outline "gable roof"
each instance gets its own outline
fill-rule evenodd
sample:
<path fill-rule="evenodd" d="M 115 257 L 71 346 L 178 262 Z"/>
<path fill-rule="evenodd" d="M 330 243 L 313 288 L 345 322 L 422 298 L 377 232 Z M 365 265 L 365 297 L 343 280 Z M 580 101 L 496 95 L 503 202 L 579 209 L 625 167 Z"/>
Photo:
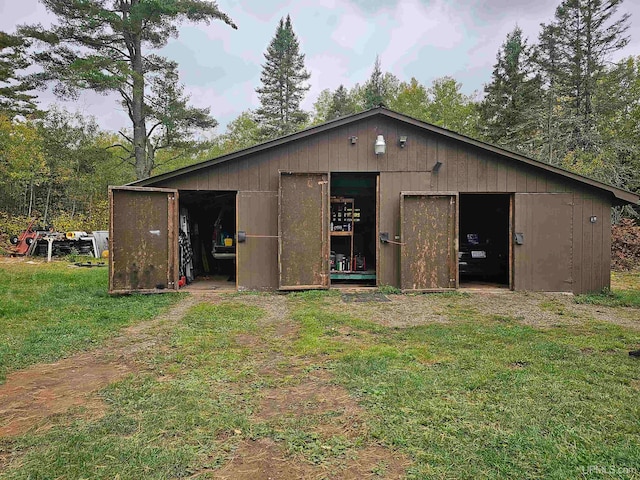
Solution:
<path fill-rule="evenodd" d="M 481 149 L 570 179 L 610 193 L 622 203 L 639 204 L 640 196 L 630 191 L 613 186 L 550 164 L 539 161 L 437 126 L 416 119 L 383 107 L 376 107 L 365 111 L 337 119 L 250 147 L 172 171 L 129 183 L 130 186 L 151 186 L 163 181 L 206 168 L 279 146 L 284 144 L 364 119 L 378 115 L 385 116 L 445 137 L 472 145 Z"/>

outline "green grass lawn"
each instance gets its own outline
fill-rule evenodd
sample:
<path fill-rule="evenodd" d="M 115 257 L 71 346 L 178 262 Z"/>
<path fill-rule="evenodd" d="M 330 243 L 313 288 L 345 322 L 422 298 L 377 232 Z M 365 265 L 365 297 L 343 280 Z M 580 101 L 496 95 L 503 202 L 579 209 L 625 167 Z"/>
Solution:
<path fill-rule="evenodd" d="M 90 349 L 116 333 L 123 327 L 155 316 L 163 309 L 177 300 L 176 295 L 163 295 L 147 296 L 137 295 L 112 297 L 107 294 L 108 268 L 81 268 L 71 267 L 65 262 L 27 264 L 21 262 L 0 264 L 0 384 L 9 372 L 39 362 L 51 362 L 63 357 L 74 351 Z"/>
<path fill-rule="evenodd" d="M 107 405 L 105 417 L 85 420 L 71 414 L 58 416 L 50 430 L 28 432 L 21 437 L 0 439 L 0 477 L 15 479 L 42 478 L 212 478 L 244 439 L 272 438 L 294 462 L 329 466 L 337 459 L 346 458 L 361 444 L 377 442 L 409 457 L 408 478 L 636 478 L 640 477 L 640 360 L 629 357 L 627 351 L 640 347 L 640 330 L 586 318 L 579 321 L 562 311 L 556 323 L 539 326 L 505 315 L 490 315 L 474 307 L 473 297 L 467 294 L 438 294 L 428 297 L 446 317 L 446 322 L 403 327 L 388 327 L 351 313 L 347 302 L 337 311 L 340 294 L 333 291 L 290 294 L 285 300 L 287 315 L 264 324 L 272 297 L 263 296 L 259 308 L 250 296 L 230 295 L 220 303 L 197 305 L 166 334 L 166 343 L 141 357 L 147 368 L 100 392 Z M 300 381 L 294 374 L 277 377 L 260 367 L 272 356 L 284 373 L 301 364 L 309 371 L 323 369 L 363 407 L 365 426 L 357 438 L 317 436 L 317 417 L 272 421 L 254 419 L 264 392 Z M 90 303 L 108 302 L 99 292 L 101 273 L 72 271 L 66 281 L 73 284 L 76 274 L 95 285 L 74 301 L 84 306 L 86 293 L 95 295 Z M 152 313 L 159 304 L 143 304 L 145 298 L 131 298 L 125 310 Z M 295 334 L 283 340 L 273 341 L 279 322 L 291 322 Z M 613 294 L 637 295 L 632 275 Z M 401 296 L 397 303 L 379 303 L 389 315 L 403 315 Z M 608 302 L 609 294 L 590 301 L 622 309 L 636 308 Z M 55 278 L 68 272 L 56 266 L 50 273 Z M 14 333 L 16 351 L 22 351 L 22 340 Z M 2 456 L 12 459 L 2 473 Z M 130 321 L 126 312 L 118 326 Z M 72 300 L 64 308 L 73 312 Z"/>

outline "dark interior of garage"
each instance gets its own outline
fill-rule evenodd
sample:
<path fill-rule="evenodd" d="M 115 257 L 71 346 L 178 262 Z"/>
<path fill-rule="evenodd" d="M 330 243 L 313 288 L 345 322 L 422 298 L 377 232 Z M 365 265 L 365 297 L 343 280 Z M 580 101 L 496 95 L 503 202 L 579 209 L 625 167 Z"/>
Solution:
<path fill-rule="evenodd" d="M 487 284 L 509 286 L 509 245 L 510 235 L 509 226 L 510 194 L 461 194 L 459 214 L 459 274 L 460 286 L 481 286 Z"/>
<path fill-rule="evenodd" d="M 208 281 L 207 288 L 235 288 L 236 230 L 236 192 L 210 191 L 206 192 L 192 191 L 179 191 L 180 208 L 179 235 L 180 278 L 184 277 L 186 283 Z"/>
<path fill-rule="evenodd" d="M 331 175 L 331 199 L 330 224 L 331 250 L 331 284 L 350 283 L 376 285 L 376 213 L 377 179 L 376 174 L 363 174 L 341 173 Z"/>

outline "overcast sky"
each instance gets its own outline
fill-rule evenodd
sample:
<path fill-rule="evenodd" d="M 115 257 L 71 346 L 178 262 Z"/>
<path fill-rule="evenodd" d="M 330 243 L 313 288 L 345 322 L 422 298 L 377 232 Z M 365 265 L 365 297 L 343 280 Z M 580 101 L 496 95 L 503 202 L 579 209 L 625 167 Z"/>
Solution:
<path fill-rule="evenodd" d="M 376 54 L 380 55 L 382 68 L 407 81 L 413 77 L 428 86 L 434 78 L 449 75 L 461 82 L 465 93 L 481 92 L 484 84 L 489 81 L 497 51 L 508 33 L 518 24 L 530 42 L 536 42 L 540 24 L 550 22 L 560 0 L 218 0 L 218 7 L 233 19 L 239 28 L 235 31 L 222 22 L 182 25 L 179 38 L 171 40 L 161 53 L 179 63 L 181 79 L 195 106 L 210 107 L 212 114 L 220 123 L 219 134 L 226 124 L 244 110 L 256 108 L 259 103 L 255 90 L 258 86 L 264 51 L 275 32 L 279 19 L 289 13 L 311 76 L 310 88 L 303 105 L 309 111 L 319 92 L 326 88 L 334 89 L 341 84 L 350 87 L 367 79 L 372 69 Z M 0 0 L 0 30 L 12 33 L 19 24 L 41 23 L 46 26 L 54 20 L 37 0 Z M 114 130 L 130 124 L 116 98 L 85 93 L 79 101 L 66 107 L 94 115 L 102 127 Z M 640 25 L 640 0 L 626 0 L 618 11 L 632 13 L 631 26 Z M 617 57 L 640 55 L 640 34 L 632 36 L 631 42 Z M 51 92 L 41 92 L 40 99 L 44 107 L 56 100 Z"/>

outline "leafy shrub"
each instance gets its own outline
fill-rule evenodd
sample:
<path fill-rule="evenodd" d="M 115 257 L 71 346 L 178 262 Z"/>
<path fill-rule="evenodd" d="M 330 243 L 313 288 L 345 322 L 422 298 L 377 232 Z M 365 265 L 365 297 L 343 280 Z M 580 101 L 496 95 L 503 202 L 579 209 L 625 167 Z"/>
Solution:
<path fill-rule="evenodd" d="M 631 270 L 640 268 L 640 228 L 633 219 L 625 218 L 612 227 L 612 265 L 615 270 Z"/>

